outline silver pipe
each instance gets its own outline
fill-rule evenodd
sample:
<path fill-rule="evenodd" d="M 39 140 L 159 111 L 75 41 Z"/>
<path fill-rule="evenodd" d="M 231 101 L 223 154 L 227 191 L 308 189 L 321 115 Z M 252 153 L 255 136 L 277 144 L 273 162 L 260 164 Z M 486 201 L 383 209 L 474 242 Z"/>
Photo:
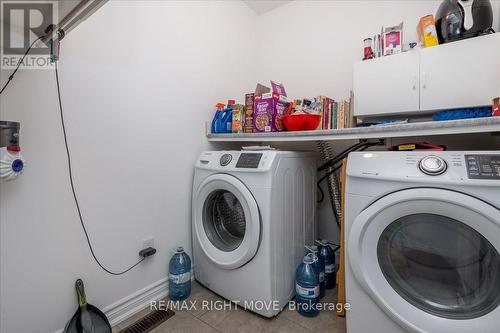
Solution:
<path fill-rule="evenodd" d="M 332 172 L 326 179 L 327 186 L 331 205 L 337 219 L 338 219 L 337 224 L 339 224 L 342 215 L 341 206 L 341 192 L 338 178 L 335 172 Z M 330 145 L 325 141 L 318 141 L 317 144 L 320 155 L 324 163 L 329 160 L 335 157 L 334 153 Z M 331 167 L 324 172 L 328 172 L 332 170 Z"/>
<path fill-rule="evenodd" d="M 101 7 L 109 0 L 81 0 L 68 14 L 61 19 L 57 25 L 57 29 L 52 30 L 51 32 L 42 38 L 42 42 L 46 42 L 50 40 L 56 40 L 60 37 L 58 34 L 59 30 L 64 30 L 65 35 L 74 28 L 80 23 L 86 19 Z"/>
<path fill-rule="evenodd" d="M 79 4 L 74 8 L 63 18 L 59 21 L 58 27 L 63 30 L 66 34 L 79 24 L 82 21 L 86 19 L 106 3 L 109 0 L 81 0 Z"/>

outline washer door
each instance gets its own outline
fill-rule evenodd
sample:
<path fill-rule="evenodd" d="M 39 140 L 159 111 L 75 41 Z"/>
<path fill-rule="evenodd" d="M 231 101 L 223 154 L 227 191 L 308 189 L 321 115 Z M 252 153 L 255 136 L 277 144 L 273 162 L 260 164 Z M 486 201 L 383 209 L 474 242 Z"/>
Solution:
<path fill-rule="evenodd" d="M 478 199 L 454 191 L 430 188 L 417 188 L 392 193 L 376 201 L 358 215 L 352 225 L 348 241 L 349 261 L 356 279 L 381 309 L 402 327 L 412 332 L 453 333 L 472 332 L 497 332 L 500 318 L 500 210 Z"/>
<path fill-rule="evenodd" d="M 234 269 L 243 265 L 253 258 L 259 246 L 260 234 L 260 216 L 256 201 L 245 185 L 235 177 L 225 174 L 216 174 L 207 178 L 200 186 L 194 196 L 193 219 L 197 240 L 207 257 L 215 264 L 225 269 Z"/>

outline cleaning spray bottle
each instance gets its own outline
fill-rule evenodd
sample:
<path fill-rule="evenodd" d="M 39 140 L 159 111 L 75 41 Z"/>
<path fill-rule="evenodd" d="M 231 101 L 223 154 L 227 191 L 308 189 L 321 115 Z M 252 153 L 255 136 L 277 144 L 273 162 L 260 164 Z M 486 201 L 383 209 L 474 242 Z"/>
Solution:
<path fill-rule="evenodd" d="M 222 133 L 221 128 L 221 122 L 225 104 L 221 103 L 217 103 L 216 106 L 216 111 L 212 121 L 211 128 L 211 133 Z"/>

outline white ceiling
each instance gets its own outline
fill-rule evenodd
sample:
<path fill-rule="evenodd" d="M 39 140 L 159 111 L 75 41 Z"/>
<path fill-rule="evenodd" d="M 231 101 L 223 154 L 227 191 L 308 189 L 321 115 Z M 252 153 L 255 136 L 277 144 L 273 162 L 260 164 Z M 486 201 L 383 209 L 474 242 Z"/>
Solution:
<path fill-rule="evenodd" d="M 292 1 L 293 0 L 244 0 L 245 3 L 258 14 L 262 14 L 270 11 L 276 8 Z"/>

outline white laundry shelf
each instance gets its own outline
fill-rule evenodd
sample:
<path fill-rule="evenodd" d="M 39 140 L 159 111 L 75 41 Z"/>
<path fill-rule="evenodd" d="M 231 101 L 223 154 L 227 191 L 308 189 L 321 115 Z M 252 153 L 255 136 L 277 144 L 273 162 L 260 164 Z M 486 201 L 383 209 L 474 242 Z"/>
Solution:
<path fill-rule="evenodd" d="M 464 119 L 459 120 L 416 122 L 412 123 L 389 125 L 383 125 L 342 129 L 305 131 L 285 132 L 252 133 L 230 134 L 216 134 L 208 133 L 207 137 L 209 141 L 228 142 L 252 142 L 319 141 L 346 140 L 358 139 L 385 138 L 444 135 L 477 133 L 500 132 L 500 117 L 488 117 L 484 118 Z"/>

